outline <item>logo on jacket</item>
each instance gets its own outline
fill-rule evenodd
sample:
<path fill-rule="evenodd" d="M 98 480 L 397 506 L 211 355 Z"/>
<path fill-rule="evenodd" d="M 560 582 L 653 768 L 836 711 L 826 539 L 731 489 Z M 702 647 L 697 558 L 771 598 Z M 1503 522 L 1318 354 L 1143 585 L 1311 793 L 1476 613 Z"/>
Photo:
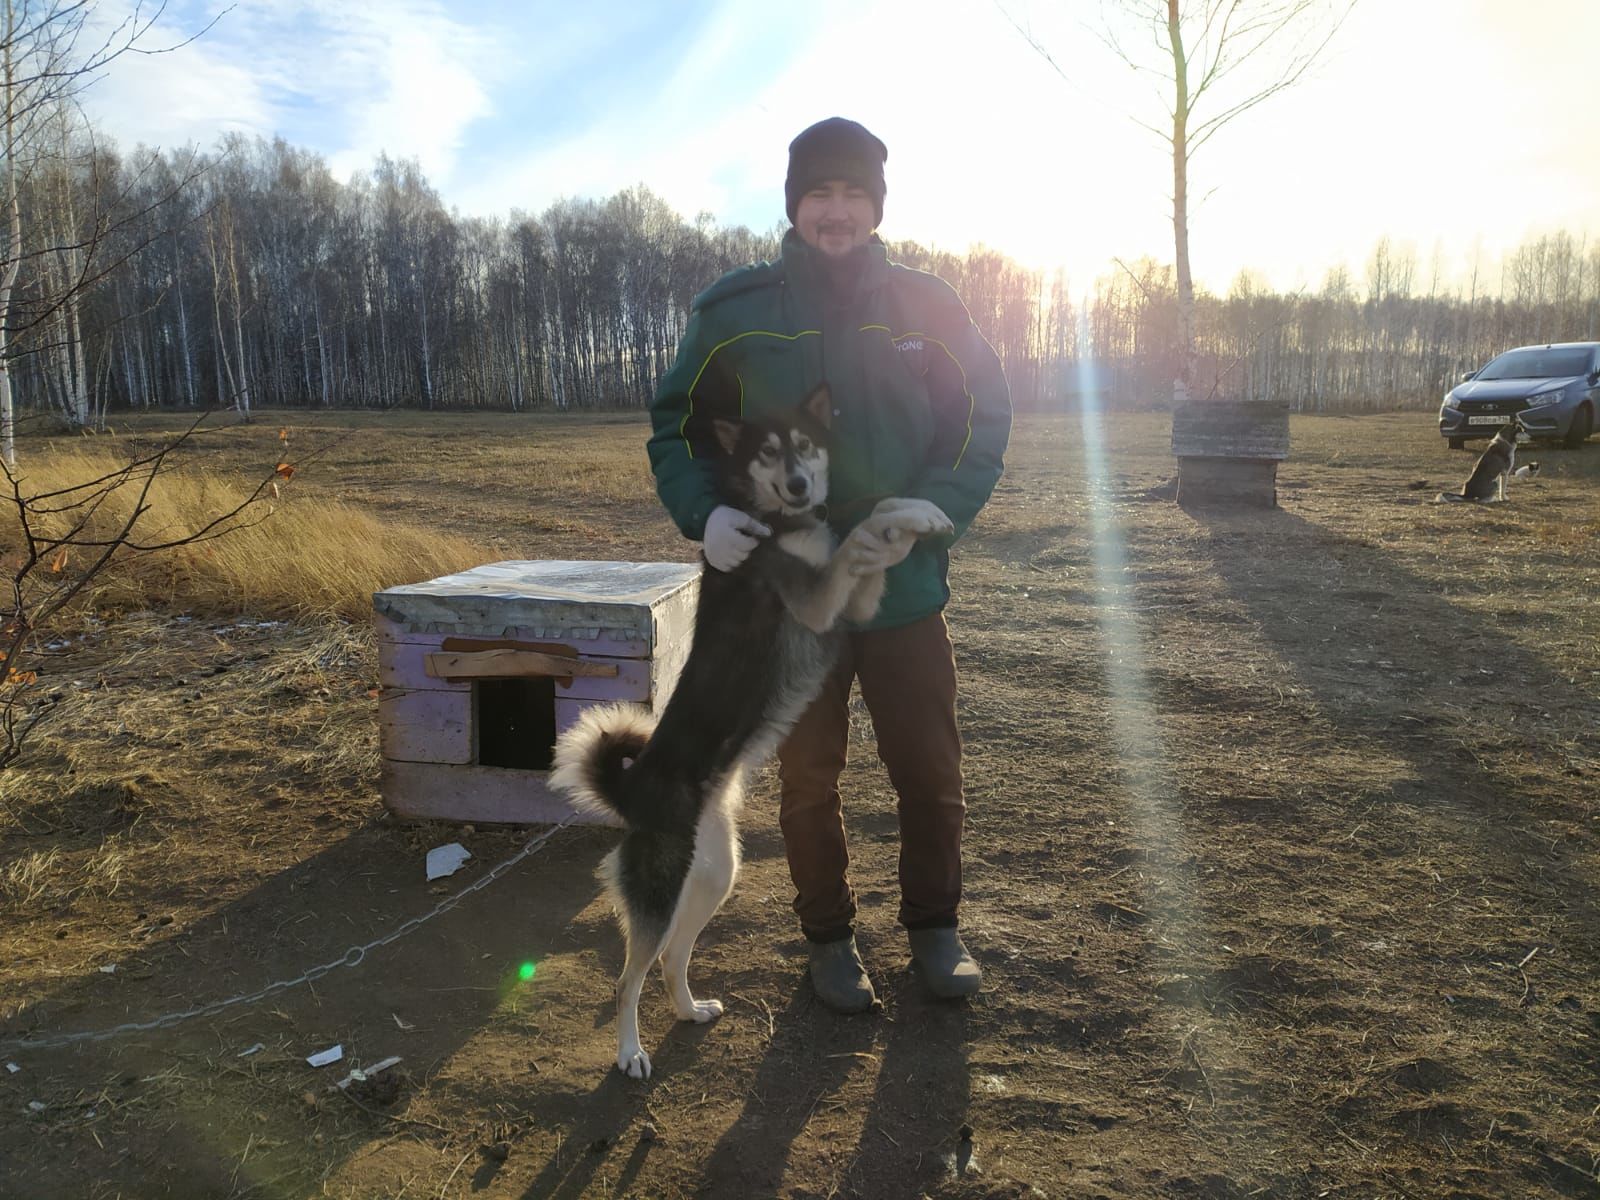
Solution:
<path fill-rule="evenodd" d="M 921 339 L 906 339 L 897 343 L 898 349 L 902 351 L 919 351 L 923 350 L 923 343 Z"/>

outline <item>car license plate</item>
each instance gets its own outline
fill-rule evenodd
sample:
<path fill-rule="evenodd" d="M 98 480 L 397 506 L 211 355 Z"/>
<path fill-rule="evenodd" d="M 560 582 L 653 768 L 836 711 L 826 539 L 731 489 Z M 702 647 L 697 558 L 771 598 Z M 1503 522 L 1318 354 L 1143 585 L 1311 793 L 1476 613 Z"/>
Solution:
<path fill-rule="evenodd" d="M 1487 416 L 1470 416 L 1467 421 L 1467 425 L 1504 425 L 1510 420 L 1510 415 L 1489 415 Z"/>

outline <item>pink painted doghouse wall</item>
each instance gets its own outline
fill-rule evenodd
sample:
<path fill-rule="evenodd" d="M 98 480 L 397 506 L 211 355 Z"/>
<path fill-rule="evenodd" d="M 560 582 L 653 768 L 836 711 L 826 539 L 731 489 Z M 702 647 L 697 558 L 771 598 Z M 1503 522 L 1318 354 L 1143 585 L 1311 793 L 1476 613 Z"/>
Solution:
<path fill-rule="evenodd" d="M 573 810 L 545 785 L 553 738 L 591 705 L 625 700 L 661 711 L 690 648 L 700 568 L 688 564 L 567 561 L 508 561 L 374 594 L 380 675 L 379 719 L 383 802 L 400 817 L 486 823 L 547 823 L 566 819 Z"/>

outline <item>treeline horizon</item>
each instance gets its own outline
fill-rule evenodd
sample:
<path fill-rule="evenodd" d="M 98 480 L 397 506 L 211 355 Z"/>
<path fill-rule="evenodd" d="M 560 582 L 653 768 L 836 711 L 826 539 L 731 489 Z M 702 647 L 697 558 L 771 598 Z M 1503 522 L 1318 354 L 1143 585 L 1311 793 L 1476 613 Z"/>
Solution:
<path fill-rule="evenodd" d="M 277 140 L 229 136 L 216 152 L 121 153 L 79 135 L 72 147 L 19 182 L 24 237 L 7 350 L 19 410 L 60 412 L 71 424 L 89 425 L 109 411 L 210 408 L 606 409 L 643 407 L 672 359 L 694 296 L 728 269 L 777 255 L 781 226 L 765 232 L 720 225 L 707 213 L 688 220 L 641 184 L 603 199 L 565 198 L 535 213 L 483 219 L 448 211 L 415 162 L 384 159 L 341 184 L 318 155 Z M 1515 344 L 1600 338 L 1600 245 L 1563 231 L 1526 240 L 1499 265 L 1451 287 L 1382 237 L 1358 277 L 1336 266 L 1316 291 L 1272 292 L 1244 269 L 1225 295 L 1198 291 L 1196 398 L 1285 400 L 1294 411 L 1341 412 L 1433 407 L 1458 376 Z M 956 288 L 1003 361 L 1018 410 L 1051 410 L 1093 397 L 1111 408 L 1153 408 L 1170 404 L 1178 332 L 1173 267 L 1145 257 L 1081 287 L 1061 273 L 1030 270 L 983 245 L 958 253 L 889 240 L 893 260 L 939 274 Z"/>

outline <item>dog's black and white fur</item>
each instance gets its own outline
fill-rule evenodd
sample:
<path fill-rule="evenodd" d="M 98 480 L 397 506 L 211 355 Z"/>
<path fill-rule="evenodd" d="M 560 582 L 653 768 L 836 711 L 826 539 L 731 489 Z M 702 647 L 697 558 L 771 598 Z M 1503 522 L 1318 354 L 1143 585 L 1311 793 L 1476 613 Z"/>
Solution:
<path fill-rule="evenodd" d="M 626 833 L 599 870 L 627 941 L 625 963 L 618 985 L 619 1069 L 636 1078 L 650 1076 L 651 1062 L 640 1042 L 637 1009 L 644 978 L 658 960 L 678 1019 L 708 1022 L 722 1013 L 721 1002 L 694 998 L 686 972 L 697 937 L 731 892 L 740 861 L 736 827 L 743 771 L 769 757 L 819 691 L 839 652 L 841 618 L 864 622 L 875 613 L 885 588 L 882 570 L 862 571 L 861 555 L 874 541 L 954 532 L 946 515 L 925 500 L 887 499 L 839 547 L 821 515 L 828 495 L 829 392 L 824 384 L 801 405 L 773 419 L 714 423 L 721 449 L 718 470 L 723 497 L 774 530 L 734 572 L 703 570 L 691 652 L 659 723 L 641 707 L 617 705 L 591 711 L 558 740 L 551 782 L 580 804 L 620 815 Z"/>
<path fill-rule="evenodd" d="M 1505 487 L 1507 478 L 1513 475 L 1530 476 L 1538 473 L 1539 465 L 1536 461 L 1517 469 L 1515 462 L 1518 434 L 1523 431 L 1520 422 L 1514 414 L 1510 421 L 1500 429 L 1477 461 L 1460 493 L 1442 493 L 1439 499 L 1447 501 L 1468 500 L 1482 502 L 1505 499 Z"/>

